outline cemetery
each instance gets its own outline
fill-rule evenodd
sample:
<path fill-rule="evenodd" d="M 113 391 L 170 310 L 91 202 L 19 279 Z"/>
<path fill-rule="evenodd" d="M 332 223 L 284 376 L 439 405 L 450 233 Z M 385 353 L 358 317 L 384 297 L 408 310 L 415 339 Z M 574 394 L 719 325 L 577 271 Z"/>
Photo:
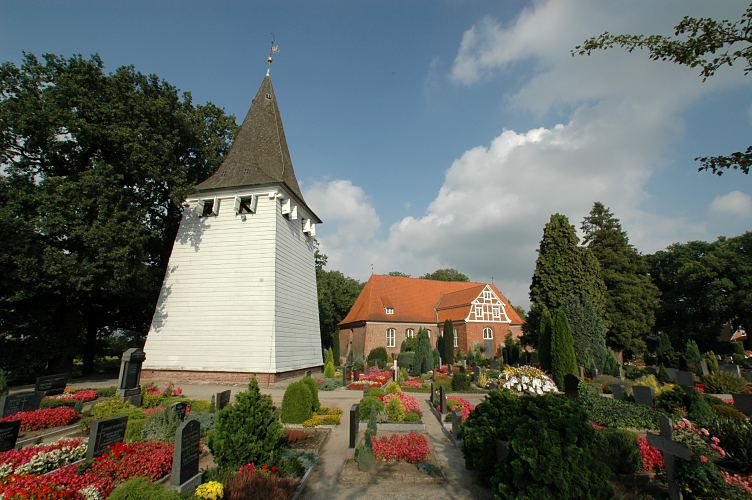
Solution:
<path fill-rule="evenodd" d="M 690 157 L 684 146 L 749 139 L 748 78 L 752 71 L 752 5 L 740 1 L 653 5 L 541 1 L 526 2 L 387 2 L 387 6 L 337 4 L 346 15 L 330 15 L 331 6 L 252 4 L 202 10 L 192 1 L 168 12 L 156 1 L 149 16 L 92 4 L 76 19 L 77 5 L 2 6 L 8 43 L 33 36 L 69 50 L 81 47 L 67 39 L 86 36 L 90 55 L 35 54 L 26 48 L 0 67 L 0 247 L 0 485 L 0 500 L 132 500 L 549 499 L 752 499 L 752 335 L 752 232 L 748 231 L 752 201 L 747 185 L 726 177 L 699 186 L 680 166 Z M 285 30 L 292 56 L 274 80 L 294 108 L 285 115 L 271 78 L 279 48 L 276 35 L 250 68 L 245 63 L 261 28 Z M 694 157 L 691 173 L 749 175 L 752 149 L 727 155 Z M 657 35 L 612 34 L 592 21 L 657 30 L 670 13 L 678 18 Z M 197 86 L 195 95 L 136 67 L 157 68 Z M 102 49 L 123 67 L 112 68 L 92 49 L 110 38 L 109 30 L 130 41 Z M 723 114 L 728 126 L 711 130 L 704 122 Z M 712 87 L 717 71 L 740 73 Z"/>

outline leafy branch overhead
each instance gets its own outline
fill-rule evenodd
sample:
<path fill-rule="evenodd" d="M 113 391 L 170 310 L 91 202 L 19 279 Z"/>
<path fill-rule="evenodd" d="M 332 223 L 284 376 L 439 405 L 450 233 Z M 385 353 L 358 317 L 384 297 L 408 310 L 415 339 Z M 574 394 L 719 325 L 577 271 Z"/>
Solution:
<path fill-rule="evenodd" d="M 643 49 L 648 51 L 650 59 L 672 62 L 693 68 L 700 67 L 703 81 L 715 75 L 716 71 L 725 66 L 732 67 L 736 61 L 744 65 L 743 71 L 746 76 L 752 73 L 752 4 L 749 5 L 739 20 L 735 21 L 704 18 L 685 17 L 674 27 L 674 36 L 621 34 L 617 35 L 606 32 L 586 40 L 571 51 L 572 55 L 590 55 L 593 51 L 610 49 L 617 46 L 631 52 L 637 49 Z M 709 170 L 718 175 L 722 175 L 725 169 L 737 169 L 748 175 L 752 159 L 752 145 L 744 151 L 726 155 L 697 157 L 701 165 L 700 170 Z"/>

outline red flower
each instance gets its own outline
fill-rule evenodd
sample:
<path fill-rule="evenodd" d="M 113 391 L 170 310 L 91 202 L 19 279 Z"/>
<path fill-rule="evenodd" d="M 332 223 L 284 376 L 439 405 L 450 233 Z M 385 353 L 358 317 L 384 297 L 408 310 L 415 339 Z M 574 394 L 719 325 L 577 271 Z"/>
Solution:
<path fill-rule="evenodd" d="M 407 435 L 392 434 L 392 435 L 377 436 L 372 439 L 372 445 L 375 457 L 387 461 L 405 461 L 411 463 L 423 462 L 430 451 L 426 437 L 423 435 L 412 432 Z"/>

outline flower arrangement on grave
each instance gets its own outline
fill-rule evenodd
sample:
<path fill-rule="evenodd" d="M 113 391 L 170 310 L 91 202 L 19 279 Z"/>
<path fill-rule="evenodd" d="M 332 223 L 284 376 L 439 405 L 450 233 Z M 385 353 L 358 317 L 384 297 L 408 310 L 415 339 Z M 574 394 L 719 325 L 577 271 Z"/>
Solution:
<path fill-rule="evenodd" d="M 223 498 L 224 492 L 222 483 L 215 481 L 209 481 L 198 486 L 195 491 L 194 494 L 195 497 L 202 500 L 217 500 Z"/>
<path fill-rule="evenodd" d="M 68 425 L 69 424 L 79 419 L 80 415 L 75 409 L 67 406 L 62 406 L 53 408 L 47 408 L 17 413 L 13 415 L 0 419 L 0 423 L 13 420 L 20 420 L 21 431 L 32 431 Z"/>
<path fill-rule="evenodd" d="M 383 371 L 374 367 L 369 369 L 369 374 L 360 376 L 359 380 L 352 383 L 347 386 L 347 389 L 352 390 L 363 390 L 364 387 L 380 387 L 387 383 L 392 377 L 392 373 L 389 371 Z"/>
<path fill-rule="evenodd" d="M 462 398 L 453 396 L 447 399 L 447 408 L 451 411 L 457 410 L 457 409 L 461 410 L 461 420 L 464 421 L 468 418 L 470 414 L 476 407 L 470 403 Z"/>
<path fill-rule="evenodd" d="M 404 390 L 405 389 L 420 389 L 424 387 L 425 383 L 422 378 L 418 377 L 413 377 L 406 380 L 399 382 L 400 387 Z"/>
<path fill-rule="evenodd" d="M 415 463 L 424 462 L 430 451 L 427 439 L 423 434 L 417 434 L 413 432 L 406 435 L 402 434 L 395 434 L 372 437 L 372 446 L 375 458 L 388 462 L 397 462 L 402 461 L 410 463 Z"/>
<path fill-rule="evenodd" d="M 392 399 L 398 399 L 402 404 L 406 413 L 417 413 L 419 416 L 422 415 L 420 408 L 420 404 L 416 398 L 407 394 L 403 392 L 393 393 L 387 394 L 381 398 L 387 406 Z"/>
<path fill-rule="evenodd" d="M 554 381 L 541 370 L 531 366 L 508 367 L 499 374 L 499 387 L 515 392 L 530 395 L 541 395 L 558 391 Z"/>
<path fill-rule="evenodd" d="M 637 438 L 637 442 L 642 458 L 642 469 L 649 472 L 656 472 L 663 469 L 665 466 L 662 454 L 659 450 L 649 444 L 646 439 L 638 436 Z"/>
<path fill-rule="evenodd" d="M 687 445 L 699 456 L 701 462 L 705 462 L 719 458 L 725 458 L 726 452 L 721 448 L 719 438 L 711 435 L 708 429 L 697 426 L 685 418 L 681 418 L 673 427 L 675 435 L 674 439 Z"/>
<path fill-rule="evenodd" d="M 70 401 L 78 401 L 85 402 L 92 401 L 98 398 L 94 389 L 86 389 L 77 391 L 66 388 L 64 393 L 59 395 L 49 396 L 45 396 L 44 399 L 48 399 Z"/>
<path fill-rule="evenodd" d="M 11 450 L 0 453 L 0 480 L 12 474 L 43 474 L 68 464 L 79 460 L 85 457 L 87 446 L 79 437 L 75 439 L 63 439 L 51 444 L 27 447 L 19 450 Z"/>

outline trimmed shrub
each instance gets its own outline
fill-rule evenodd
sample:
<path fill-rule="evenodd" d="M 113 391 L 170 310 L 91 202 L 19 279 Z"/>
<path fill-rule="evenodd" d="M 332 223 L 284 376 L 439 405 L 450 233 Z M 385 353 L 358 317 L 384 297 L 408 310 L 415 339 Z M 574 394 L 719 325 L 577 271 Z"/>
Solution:
<path fill-rule="evenodd" d="M 659 382 L 666 384 L 671 382 L 671 379 L 667 371 L 663 365 L 664 364 L 660 364 L 657 371 L 656 378 Z"/>
<path fill-rule="evenodd" d="M 444 341 L 442 346 L 443 348 L 440 352 L 444 364 L 450 364 L 454 363 L 454 330 L 452 320 L 447 320 L 444 322 L 443 337 Z"/>
<path fill-rule="evenodd" d="M 284 429 L 274 412 L 271 398 L 261 395 L 257 381 L 254 377 L 250 382 L 248 390 L 238 393 L 234 402 L 228 405 L 217 413 L 214 430 L 209 436 L 208 444 L 214 456 L 214 461 L 221 467 L 236 469 L 250 463 L 262 464 L 271 462 L 284 446 Z M 308 395 L 307 386 L 302 385 Z"/>
<path fill-rule="evenodd" d="M 142 477 L 134 477 L 117 486 L 108 497 L 110 500 L 141 500 L 145 499 L 156 500 L 179 500 L 183 497 L 177 492 L 168 490 L 163 487 L 152 482 L 148 478 Z"/>
<path fill-rule="evenodd" d="M 705 359 L 708 369 L 711 374 L 716 374 L 719 370 L 719 366 L 718 361 L 714 352 L 713 351 L 709 351 L 704 354 Z"/>
<path fill-rule="evenodd" d="M 600 457 L 614 473 L 623 474 L 631 474 L 639 471 L 642 465 L 642 455 L 636 440 L 636 435 L 626 430 L 610 428 L 606 428 L 595 432 L 595 442 L 596 456 Z"/>
<path fill-rule="evenodd" d="M 553 321 L 553 326 L 551 338 L 551 369 L 552 377 L 560 389 L 564 389 L 564 379 L 567 374 L 577 375 L 578 370 L 571 331 L 566 315 L 562 309 L 557 309 L 554 314 Z"/>
<path fill-rule="evenodd" d="M 313 397 L 307 383 L 301 380 L 291 383 L 287 388 L 284 394 L 280 414 L 282 422 L 299 424 L 311 417 L 313 410 Z"/>
<path fill-rule="evenodd" d="M 550 372 L 551 368 L 551 342 L 553 322 L 550 312 L 545 306 L 542 306 L 541 313 L 539 331 L 538 346 L 537 346 L 539 362 L 542 370 Z"/>
<path fill-rule="evenodd" d="M 384 404 L 382 400 L 375 396 L 367 395 L 360 401 L 358 412 L 360 421 L 367 421 L 371 414 L 372 409 L 375 410 L 376 414 L 382 413 L 384 410 Z"/>
<path fill-rule="evenodd" d="M 410 412 L 406 413 L 403 421 L 406 423 L 419 423 L 421 420 L 421 415 L 415 412 Z"/>
<path fill-rule="evenodd" d="M 396 381 L 392 381 L 387 384 L 387 385 L 385 389 L 385 393 L 389 394 L 390 393 L 395 393 L 402 392 L 402 390 L 399 384 L 400 383 L 394 382 Z"/>
<path fill-rule="evenodd" d="M 603 397 L 598 394 L 585 382 L 580 382 L 579 387 L 579 395 L 578 402 L 591 421 L 599 425 L 610 427 L 645 429 L 657 430 L 659 418 L 663 413 L 642 405 Z"/>
<path fill-rule="evenodd" d="M 608 348 L 604 357 L 602 370 L 604 374 L 609 375 L 615 377 L 619 377 L 619 364 L 613 352 Z"/>
<path fill-rule="evenodd" d="M 311 377 L 305 377 L 301 380 L 307 385 L 311 394 L 312 400 L 312 412 L 318 411 L 320 407 L 320 403 L 318 395 L 318 387 L 316 381 Z"/>
<path fill-rule="evenodd" d="M 405 414 L 405 409 L 403 403 L 399 399 L 395 397 L 388 402 L 385 408 L 385 411 L 390 422 L 398 423 L 404 420 Z"/>
<path fill-rule="evenodd" d="M 412 370 L 415 359 L 415 352 L 400 352 L 397 359 L 399 367 L 407 368 L 408 370 Z"/>
<path fill-rule="evenodd" d="M 333 362 L 329 361 L 327 361 L 325 365 L 324 374 L 325 378 L 334 378 L 336 373 L 335 368 Z"/>
<path fill-rule="evenodd" d="M 740 393 L 746 389 L 746 384 L 743 379 L 731 373 L 723 372 L 720 371 L 703 377 L 702 378 L 706 393 L 714 393 L 718 394 L 733 393 Z"/>
<path fill-rule="evenodd" d="M 378 367 L 383 369 L 386 365 L 388 358 L 387 350 L 383 347 L 377 347 L 369 352 L 367 359 L 370 366 L 377 365 Z"/>
<path fill-rule="evenodd" d="M 467 390 L 470 385 L 470 377 L 468 373 L 464 372 L 459 372 L 452 375 L 451 387 L 454 391 L 458 391 Z"/>
<path fill-rule="evenodd" d="M 516 396 L 506 391 L 494 390 L 473 411 L 463 425 L 463 450 L 467 467 L 478 471 L 480 477 L 489 479 L 496 498 L 534 498 L 538 499 L 573 498 L 605 499 L 613 496 L 608 481 L 610 472 L 596 452 L 594 431 L 587 422 L 585 414 L 577 404 L 560 395 L 550 394 L 542 396 Z M 507 441 L 507 456 L 502 461 L 496 458 L 496 443 L 499 439 Z"/>
<path fill-rule="evenodd" d="M 152 441 L 171 442 L 174 440 L 176 431 L 181 423 L 181 421 L 175 411 L 168 407 L 166 407 L 161 410 L 149 415 L 146 419 L 142 429 L 142 436 L 144 440 Z"/>
<path fill-rule="evenodd" d="M 690 339 L 687 343 L 685 347 L 685 351 L 684 355 L 687 363 L 688 369 L 698 375 L 702 374 L 700 366 L 701 362 L 703 358 L 701 353 L 697 344 L 694 340 Z"/>
<path fill-rule="evenodd" d="M 144 413 L 142 409 L 123 401 L 118 398 L 111 398 L 104 401 L 96 403 L 92 408 L 91 412 L 93 417 L 97 419 L 102 419 L 117 416 L 126 416 L 136 418 L 144 418 Z"/>

